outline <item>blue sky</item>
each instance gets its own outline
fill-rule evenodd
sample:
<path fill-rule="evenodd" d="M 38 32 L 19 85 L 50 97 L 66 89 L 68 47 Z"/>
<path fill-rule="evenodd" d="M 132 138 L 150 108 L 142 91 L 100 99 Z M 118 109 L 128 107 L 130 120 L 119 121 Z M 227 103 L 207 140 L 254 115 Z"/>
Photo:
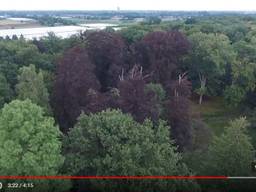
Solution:
<path fill-rule="evenodd" d="M 123 10 L 239 10 L 256 11 L 256 0 L 1 0 L 0 6 L 0 10 L 116 10 L 118 6 Z"/>

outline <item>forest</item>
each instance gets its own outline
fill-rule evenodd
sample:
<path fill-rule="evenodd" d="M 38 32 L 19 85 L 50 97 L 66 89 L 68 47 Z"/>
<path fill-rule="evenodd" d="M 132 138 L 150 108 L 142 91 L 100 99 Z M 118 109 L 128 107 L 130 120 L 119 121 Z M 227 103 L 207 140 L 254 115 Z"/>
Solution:
<path fill-rule="evenodd" d="M 148 176 L 152 175 L 173 176 L 207 175 L 224 176 L 256 176 L 251 166 L 255 161 L 256 131 L 256 17 L 243 15 L 215 16 L 191 17 L 186 19 L 169 21 L 145 22 L 128 26 L 116 31 L 110 27 L 99 31 L 88 31 L 66 38 L 60 38 L 52 33 L 40 39 L 26 40 L 22 37 L 0 38 L 0 175 L 53 175 L 96 176 Z M 36 187 L 30 191 L 166 191 L 250 191 L 255 184 L 253 180 L 244 181 L 208 180 L 151 180 L 43 180 L 33 181 Z"/>

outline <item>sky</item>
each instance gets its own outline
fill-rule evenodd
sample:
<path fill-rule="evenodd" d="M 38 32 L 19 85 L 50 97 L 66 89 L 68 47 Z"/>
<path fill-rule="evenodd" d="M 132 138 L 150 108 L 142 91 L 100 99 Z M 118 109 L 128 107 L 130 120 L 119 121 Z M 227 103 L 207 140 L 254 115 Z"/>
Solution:
<path fill-rule="evenodd" d="M 116 10 L 118 6 L 122 10 L 233 10 L 252 11 L 256 11 L 256 0 L 0 0 L 0 10 Z"/>

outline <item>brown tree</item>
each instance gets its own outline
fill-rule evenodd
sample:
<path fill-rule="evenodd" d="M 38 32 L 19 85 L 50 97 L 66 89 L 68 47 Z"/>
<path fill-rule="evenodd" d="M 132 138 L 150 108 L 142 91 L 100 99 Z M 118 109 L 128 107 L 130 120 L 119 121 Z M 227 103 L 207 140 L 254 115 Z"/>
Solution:
<path fill-rule="evenodd" d="M 111 33 L 103 31 L 97 32 L 88 32 L 84 34 L 89 56 L 91 60 L 95 65 L 95 73 L 101 85 L 101 91 L 105 92 L 106 91 L 113 87 L 117 87 L 118 80 L 118 76 L 123 69 L 127 71 L 129 67 L 125 65 L 125 60 L 127 52 L 127 47 L 123 40 L 121 36 L 116 33 Z"/>
<path fill-rule="evenodd" d="M 136 121 L 142 122 L 147 118 L 149 118 L 153 120 L 153 121 L 157 120 L 159 112 L 156 103 L 157 99 L 156 101 L 155 93 L 152 91 L 146 91 L 146 78 L 150 76 L 149 75 L 143 76 L 142 67 L 137 65 L 135 65 L 129 73 L 127 77 L 124 77 L 123 73 L 120 77 L 120 82 L 118 86 L 118 88 L 120 92 L 119 102 L 119 106 L 122 110 L 124 112 L 132 114 L 132 115 Z"/>
<path fill-rule="evenodd" d="M 68 128 L 72 127 L 76 121 L 76 118 L 80 115 L 81 111 L 86 111 L 86 107 L 90 101 L 88 95 L 88 91 L 91 89 L 98 91 L 100 88 L 100 84 L 94 73 L 95 66 L 91 62 L 85 49 L 80 47 L 74 47 L 65 53 L 64 57 L 60 59 L 57 68 L 56 78 L 54 84 L 53 94 L 52 99 L 52 103 L 55 115 L 63 131 L 66 132 Z"/>
<path fill-rule="evenodd" d="M 192 123 L 191 119 L 190 102 L 189 98 L 191 94 L 191 83 L 187 80 L 186 73 L 178 75 L 178 80 L 172 82 L 170 88 L 171 86 L 170 96 L 166 106 L 167 115 L 166 118 L 171 126 L 172 132 L 171 130 L 172 134 L 171 137 L 175 139 L 177 144 L 178 144 L 180 150 L 190 147 L 192 136 Z"/>
<path fill-rule="evenodd" d="M 189 43 L 185 36 L 181 33 L 177 31 L 167 31 L 169 32 L 162 31 L 159 31 L 150 33 L 143 38 L 140 42 L 134 45 L 134 52 L 136 60 L 136 63 L 141 64 L 146 72 L 153 72 L 152 78 L 154 82 L 159 83 L 166 87 L 172 79 L 174 79 L 177 67 L 179 60 L 182 56 L 188 52 L 189 47 Z"/>

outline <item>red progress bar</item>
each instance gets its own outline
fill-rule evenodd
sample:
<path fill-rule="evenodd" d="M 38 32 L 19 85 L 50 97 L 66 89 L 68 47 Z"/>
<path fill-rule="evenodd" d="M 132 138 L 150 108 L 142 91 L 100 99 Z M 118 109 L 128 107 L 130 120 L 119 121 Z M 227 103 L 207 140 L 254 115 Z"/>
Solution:
<path fill-rule="evenodd" d="M 199 179 L 222 180 L 226 180 L 229 178 L 226 176 L 0 176 L 0 179 L 7 179 L 12 180 L 16 179 L 21 180 L 27 179 L 36 180 L 48 180 L 61 179 L 59 180 L 68 179 L 78 180 L 81 179 L 90 179 L 99 180 L 104 179 L 115 180 L 130 179 L 134 180 L 153 179 L 172 180 L 182 180 Z"/>

